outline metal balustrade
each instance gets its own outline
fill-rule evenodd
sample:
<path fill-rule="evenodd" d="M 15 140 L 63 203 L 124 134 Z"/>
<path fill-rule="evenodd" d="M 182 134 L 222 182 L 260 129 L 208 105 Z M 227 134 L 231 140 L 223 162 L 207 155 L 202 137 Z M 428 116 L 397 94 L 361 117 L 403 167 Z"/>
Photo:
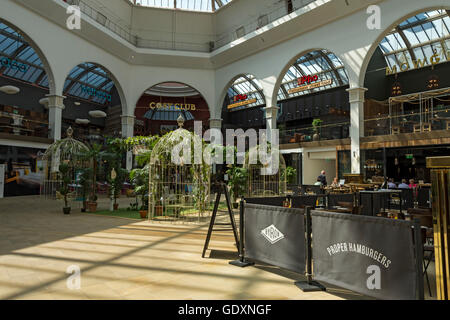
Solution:
<path fill-rule="evenodd" d="M 123 39 L 137 47 L 142 48 L 148 48 L 187 51 L 200 52 L 211 52 L 251 33 L 289 14 L 286 4 L 279 5 L 270 12 L 244 25 L 234 27 L 226 32 L 216 36 L 211 34 L 211 41 L 198 40 L 200 42 L 186 42 L 174 40 L 169 40 L 146 39 L 139 37 L 132 32 L 131 28 L 122 26 L 114 22 L 104 14 L 95 9 L 82 0 L 59 0 L 70 5 L 74 5 L 79 7 L 81 12 Z M 292 12 L 299 10 L 301 15 L 312 10 L 331 1 L 332 0 L 298 0 L 293 2 Z M 177 37 L 184 35 L 192 37 L 197 37 L 204 38 L 206 35 L 179 33 L 175 33 Z M 167 33 L 167 35 L 174 35 L 174 33 Z"/>

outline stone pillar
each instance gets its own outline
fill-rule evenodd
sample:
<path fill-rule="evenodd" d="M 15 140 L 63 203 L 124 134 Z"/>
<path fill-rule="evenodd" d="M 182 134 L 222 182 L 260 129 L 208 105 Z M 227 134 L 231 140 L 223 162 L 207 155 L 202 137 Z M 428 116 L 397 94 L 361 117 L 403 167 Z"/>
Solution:
<path fill-rule="evenodd" d="M 134 127 L 135 117 L 133 116 L 122 116 L 122 137 L 125 138 L 133 137 L 134 135 Z M 133 155 L 132 151 L 128 151 L 126 157 L 126 168 L 129 172 L 133 167 Z"/>
<path fill-rule="evenodd" d="M 65 97 L 57 95 L 47 95 L 48 102 L 49 116 L 49 138 L 56 141 L 61 139 L 62 117 L 62 112 L 65 107 L 63 103 Z"/>
<path fill-rule="evenodd" d="M 217 129 L 221 130 L 222 126 L 223 119 L 210 119 L 209 121 L 210 125 L 210 129 Z"/>
<path fill-rule="evenodd" d="M 361 165 L 360 138 L 364 136 L 364 105 L 366 88 L 355 87 L 346 90 L 349 92 L 350 112 L 350 125 L 349 132 L 350 130 L 351 148 L 351 164 L 352 174 L 361 174 Z"/>
<path fill-rule="evenodd" d="M 277 129 L 277 118 L 279 107 L 275 106 L 271 106 L 273 107 L 268 107 L 264 108 L 266 119 L 267 139 L 268 142 L 272 141 L 271 140 L 272 135 L 271 134 L 271 130 Z"/>

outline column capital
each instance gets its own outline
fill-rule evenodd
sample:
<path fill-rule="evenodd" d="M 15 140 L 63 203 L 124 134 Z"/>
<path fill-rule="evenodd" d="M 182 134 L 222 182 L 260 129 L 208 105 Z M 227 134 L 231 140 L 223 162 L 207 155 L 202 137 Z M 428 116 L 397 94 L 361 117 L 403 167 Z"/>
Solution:
<path fill-rule="evenodd" d="M 265 112 L 266 119 L 270 119 L 278 117 L 277 116 L 278 110 L 281 109 L 277 106 L 270 106 L 268 107 L 264 107 L 263 109 Z"/>
<path fill-rule="evenodd" d="M 369 90 L 368 89 L 363 87 L 352 87 L 345 90 L 348 92 L 349 92 L 349 101 L 350 103 L 363 102 L 365 101 L 365 92 Z"/>
<path fill-rule="evenodd" d="M 65 109 L 65 107 L 63 103 L 66 98 L 66 96 L 56 95 L 48 94 L 46 95 L 45 95 L 48 100 L 48 101 L 47 105 L 49 109 L 54 108 Z"/>
<path fill-rule="evenodd" d="M 223 119 L 222 119 L 213 118 L 209 119 L 209 122 L 210 128 L 219 128 L 219 130 L 222 126 Z"/>

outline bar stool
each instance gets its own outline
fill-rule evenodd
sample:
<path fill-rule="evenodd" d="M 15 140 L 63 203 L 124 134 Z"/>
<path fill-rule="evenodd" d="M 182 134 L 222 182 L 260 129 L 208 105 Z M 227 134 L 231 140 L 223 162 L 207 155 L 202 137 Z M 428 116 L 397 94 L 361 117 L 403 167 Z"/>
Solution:
<path fill-rule="evenodd" d="M 420 125 L 421 124 L 415 124 L 413 127 L 413 132 L 416 133 L 421 132 L 421 128 L 422 129 Z"/>
<path fill-rule="evenodd" d="M 425 132 L 431 132 L 432 130 L 432 128 L 431 123 L 423 123 L 422 126 L 422 131 Z"/>

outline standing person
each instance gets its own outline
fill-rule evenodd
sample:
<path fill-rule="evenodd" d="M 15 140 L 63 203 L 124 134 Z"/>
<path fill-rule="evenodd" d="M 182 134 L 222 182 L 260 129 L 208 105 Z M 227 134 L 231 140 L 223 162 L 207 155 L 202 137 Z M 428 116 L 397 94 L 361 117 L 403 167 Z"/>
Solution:
<path fill-rule="evenodd" d="M 409 184 L 408 186 L 407 181 L 406 179 L 402 179 L 401 185 L 400 183 L 398 187 L 400 189 L 409 189 Z"/>
<path fill-rule="evenodd" d="M 318 177 L 318 181 L 320 180 L 323 186 L 327 186 L 326 173 L 324 169 Z"/>

